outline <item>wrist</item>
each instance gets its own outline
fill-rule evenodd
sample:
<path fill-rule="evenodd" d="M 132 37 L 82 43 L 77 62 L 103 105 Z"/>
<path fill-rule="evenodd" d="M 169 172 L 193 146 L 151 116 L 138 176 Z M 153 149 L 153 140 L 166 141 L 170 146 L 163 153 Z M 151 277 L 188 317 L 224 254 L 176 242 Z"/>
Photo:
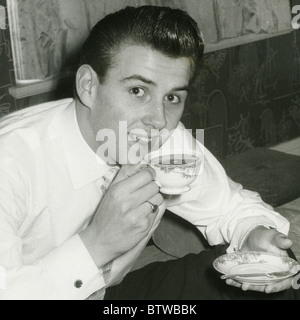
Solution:
<path fill-rule="evenodd" d="M 255 250 L 256 246 L 253 246 L 253 239 L 255 239 L 256 238 L 255 233 L 259 232 L 261 230 L 266 230 L 270 229 L 270 228 L 264 225 L 262 225 L 258 224 L 260 225 L 255 225 L 250 228 L 245 234 L 242 239 L 239 245 L 239 250 Z"/>
<path fill-rule="evenodd" d="M 80 232 L 79 235 L 80 238 L 83 243 L 88 251 L 95 264 L 99 269 L 103 267 L 109 263 L 113 260 L 113 257 L 110 257 L 110 251 L 108 247 L 106 250 L 106 247 L 99 238 L 99 236 L 92 226 L 90 226 Z"/>

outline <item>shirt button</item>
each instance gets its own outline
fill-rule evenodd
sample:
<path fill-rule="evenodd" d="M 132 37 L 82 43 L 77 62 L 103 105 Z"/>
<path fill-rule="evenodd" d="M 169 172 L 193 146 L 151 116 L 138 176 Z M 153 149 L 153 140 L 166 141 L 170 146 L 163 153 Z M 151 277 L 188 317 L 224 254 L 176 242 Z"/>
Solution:
<path fill-rule="evenodd" d="M 77 280 L 74 282 L 74 286 L 77 288 L 81 288 L 83 284 L 82 280 Z"/>

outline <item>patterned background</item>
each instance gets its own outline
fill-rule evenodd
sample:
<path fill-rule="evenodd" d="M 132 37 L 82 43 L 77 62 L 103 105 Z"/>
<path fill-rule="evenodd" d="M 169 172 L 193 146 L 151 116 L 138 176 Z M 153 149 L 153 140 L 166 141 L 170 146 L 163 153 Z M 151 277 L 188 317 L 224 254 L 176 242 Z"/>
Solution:
<path fill-rule="evenodd" d="M 208 54 L 204 57 L 204 65 L 193 87 L 183 120 L 186 126 L 190 128 L 205 128 L 205 143 L 219 159 L 257 147 L 272 146 L 300 135 L 300 31 L 295 31 L 286 35 L 252 43 Z"/>
<path fill-rule="evenodd" d="M 205 128 L 205 145 L 220 159 L 251 149 L 263 146 L 270 146 L 300 136 L 300 31 L 295 31 L 289 34 L 211 53 L 205 55 L 203 67 L 193 87 L 182 119 L 187 128 L 198 129 Z M 71 91 L 71 87 L 58 88 L 55 92 L 48 93 L 30 98 L 16 100 L 9 95 L 8 88 L 14 84 L 13 64 L 9 38 L 8 28 L 0 31 L 0 116 L 4 116 L 10 112 L 38 103 L 53 99 L 67 97 Z M 0 5 L 6 6 L 6 0 L 0 0 Z"/>

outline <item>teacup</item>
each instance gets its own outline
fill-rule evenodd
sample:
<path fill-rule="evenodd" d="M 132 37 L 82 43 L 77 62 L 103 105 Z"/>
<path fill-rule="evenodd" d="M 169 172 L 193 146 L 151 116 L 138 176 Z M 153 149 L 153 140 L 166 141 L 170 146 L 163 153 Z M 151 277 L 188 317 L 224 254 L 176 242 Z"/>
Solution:
<path fill-rule="evenodd" d="M 156 173 L 156 177 L 155 179 L 160 188 L 160 192 L 167 194 L 181 194 L 190 190 L 190 186 L 196 178 L 198 174 L 200 169 L 201 159 L 195 155 L 189 154 L 173 154 L 171 155 L 149 156 L 147 162 L 148 160 L 148 165 L 154 169 Z"/>

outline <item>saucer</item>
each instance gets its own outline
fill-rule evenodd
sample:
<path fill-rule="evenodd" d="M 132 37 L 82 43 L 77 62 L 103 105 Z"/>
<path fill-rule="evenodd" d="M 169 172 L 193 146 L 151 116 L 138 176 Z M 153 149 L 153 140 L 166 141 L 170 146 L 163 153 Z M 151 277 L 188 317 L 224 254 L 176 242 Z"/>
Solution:
<path fill-rule="evenodd" d="M 187 186 L 183 188 L 167 188 L 161 187 L 160 190 L 161 193 L 172 195 L 176 195 L 184 193 L 190 190 L 191 188 L 188 186 Z"/>
<path fill-rule="evenodd" d="M 245 277 L 239 276 L 234 277 L 235 280 L 242 283 L 247 283 L 259 285 L 264 285 L 282 280 L 291 277 L 297 273 L 300 269 L 298 262 L 289 257 L 274 254 L 265 252 L 260 252 L 251 251 L 247 252 L 236 252 L 223 255 L 217 258 L 213 263 L 214 268 L 221 273 L 226 274 L 246 274 L 267 273 L 285 271 L 289 271 L 290 273 L 284 276 L 269 277 L 264 275 L 262 276 Z"/>

